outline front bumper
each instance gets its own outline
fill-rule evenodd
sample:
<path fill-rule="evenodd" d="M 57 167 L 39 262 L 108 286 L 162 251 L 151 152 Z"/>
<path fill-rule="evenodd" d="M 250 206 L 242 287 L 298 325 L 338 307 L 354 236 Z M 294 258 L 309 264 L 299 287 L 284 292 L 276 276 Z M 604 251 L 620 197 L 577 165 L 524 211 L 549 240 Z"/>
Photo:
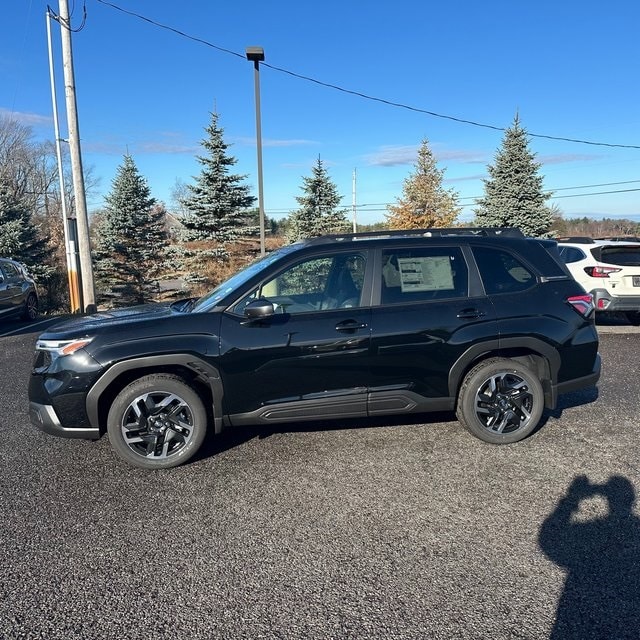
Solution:
<path fill-rule="evenodd" d="M 29 412 L 31 423 L 40 430 L 52 435 L 68 438 L 93 439 L 100 439 L 100 432 L 99 428 L 85 427 L 72 428 L 62 426 L 52 405 L 40 404 L 33 401 L 29 403 Z"/>

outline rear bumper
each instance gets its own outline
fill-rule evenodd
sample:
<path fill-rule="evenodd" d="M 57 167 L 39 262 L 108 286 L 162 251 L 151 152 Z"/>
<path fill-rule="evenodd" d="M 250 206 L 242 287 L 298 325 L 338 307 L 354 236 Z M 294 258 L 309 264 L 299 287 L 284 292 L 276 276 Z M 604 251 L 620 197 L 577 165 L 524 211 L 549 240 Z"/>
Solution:
<path fill-rule="evenodd" d="M 596 289 L 589 292 L 593 295 L 596 312 L 633 311 L 640 311 L 640 295 L 622 296 L 613 295 L 604 289 Z"/>
<path fill-rule="evenodd" d="M 66 438 L 97 439 L 101 436 L 99 428 L 83 427 L 74 428 L 62 426 L 54 409 L 51 405 L 40 404 L 35 402 L 30 402 L 29 412 L 31 423 L 37 428 L 46 433 L 57 436 Z"/>
<path fill-rule="evenodd" d="M 578 390 L 595 386 L 599 379 L 601 374 L 601 355 L 597 353 L 593 369 L 589 375 L 559 383 L 551 386 L 551 396 L 549 408 L 554 409 L 557 404 L 557 399 L 560 395 Z"/>

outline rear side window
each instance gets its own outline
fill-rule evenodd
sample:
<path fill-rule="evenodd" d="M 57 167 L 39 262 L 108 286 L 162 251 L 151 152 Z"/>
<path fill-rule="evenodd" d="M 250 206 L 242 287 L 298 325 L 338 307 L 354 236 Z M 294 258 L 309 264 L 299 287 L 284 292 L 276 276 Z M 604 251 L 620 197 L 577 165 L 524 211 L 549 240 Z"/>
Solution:
<path fill-rule="evenodd" d="M 518 259 L 508 252 L 493 248 L 474 247 L 473 251 L 484 285 L 485 290 L 488 295 L 503 293 L 523 291 L 528 289 L 536 283 L 536 277 Z"/>
<path fill-rule="evenodd" d="M 459 247 L 416 247 L 408 249 L 390 249 L 383 252 L 381 281 L 382 285 L 381 298 L 382 304 L 388 304 L 418 302 L 440 299 L 466 297 L 468 293 L 468 268 Z"/>
<path fill-rule="evenodd" d="M 560 256 L 565 263 L 568 264 L 582 260 L 585 258 L 584 252 L 578 248 L 565 246 L 558 247 Z"/>

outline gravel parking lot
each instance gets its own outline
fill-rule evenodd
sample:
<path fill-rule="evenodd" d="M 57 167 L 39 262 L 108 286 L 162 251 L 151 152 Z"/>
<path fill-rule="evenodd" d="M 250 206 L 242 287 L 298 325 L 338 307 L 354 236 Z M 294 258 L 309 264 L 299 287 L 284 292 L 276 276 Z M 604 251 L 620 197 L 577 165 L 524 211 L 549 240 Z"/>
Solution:
<path fill-rule="evenodd" d="M 270 430 L 241 429 L 214 440 L 194 463 L 170 471 L 151 473 L 126 467 L 111 452 L 106 437 L 97 442 L 60 440 L 34 430 L 28 422 L 26 388 L 36 333 L 18 333 L 0 338 L 0 520 L 1 524 L 0 638 L 89 638 L 385 638 L 564 638 L 640 638 L 640 510 L 631 503 L 640 487 L 638 363 L 640 359 L 640 334 L 633 327 L 600 327 L 604 373 L 598 389 L 563 396 L 561 408 L 548 415 L 542 429 L 522 443 L 503 447 L 486 445 L 466 433 L 449 413 L 419 419 L 319 424 Z"/>

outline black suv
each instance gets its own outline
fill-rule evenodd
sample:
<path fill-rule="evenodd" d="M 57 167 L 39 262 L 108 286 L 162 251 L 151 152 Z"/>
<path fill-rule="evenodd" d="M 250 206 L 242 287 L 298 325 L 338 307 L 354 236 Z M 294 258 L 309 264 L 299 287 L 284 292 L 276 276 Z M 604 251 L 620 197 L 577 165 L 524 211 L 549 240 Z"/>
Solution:
<path fill-rule="evenodd" d="M 545 407 L 554 408 L 559 394 L 595 384 L 601 371 L 591 296 L 571 277 L 559 257 L 555 241 L 525 238 L 515 229 L 436 229 L 320 237 L 283 247 L 241 271 L 202 298 L 168 305 L 151 305 L 96 314 L 57 325 L 39 337 L 29 391 L 32 423 L 46 432 L 67 437 L 98 438 L 106 429 L 115 452 L 131 464 L 144 468 L 167 468 L 183 463 L 197 452 L 209 427 L 216 433 L 230 426 L 455 410 L 459 421 L 476 437 L 494 444 L 517 442 L 536 429 Z"/>
<path fill-rule="evenodd" d="M 11 317 L 19 316 L 26 320 L 31 321 L 35 320 L 38 314 L 38 298 L 35 283 L 27 271 L 25 266 L 13 260 L 5 258 L 0 258 L 0 320 Z"/>

